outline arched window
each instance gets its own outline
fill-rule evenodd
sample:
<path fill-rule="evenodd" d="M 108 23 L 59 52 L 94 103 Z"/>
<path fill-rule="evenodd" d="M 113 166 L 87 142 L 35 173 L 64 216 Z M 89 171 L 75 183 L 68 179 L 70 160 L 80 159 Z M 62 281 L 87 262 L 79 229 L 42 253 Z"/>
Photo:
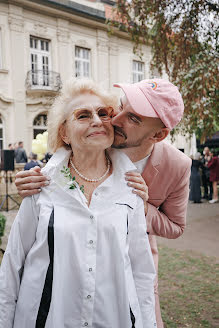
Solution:
<path fill-rule="evenodd" d="M 0 149 L 3 149 L 4 148 L 3 137 L 3 124 L 1 114 L 0 117 Z"/>
<path fill-rule="evenodd" d="M 34 121 L 33 122 L 33 138 L 35 139 L 37 135 L 46 131 L 47 131 L 47 113 L 42 113 L 35 117 Z"/>

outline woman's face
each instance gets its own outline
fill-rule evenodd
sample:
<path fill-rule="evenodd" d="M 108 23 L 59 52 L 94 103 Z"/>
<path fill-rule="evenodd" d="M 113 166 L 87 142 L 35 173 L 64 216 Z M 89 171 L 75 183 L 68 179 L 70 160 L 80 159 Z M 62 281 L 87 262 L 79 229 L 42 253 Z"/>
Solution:
<path fill-rule="evenodd" d="M 95 149 L 98 150 L 103 150 L 111 146 L 113 142 L 114 138 L 114 130 L 111 124 L 111 120 L 108 115 L 110 111 L 101 99 L 97 96 L 93 94 L 89 93 L 82 93 L 73 99 L 68 106 L 69 107 L 67 120 L 61 129 L 61 135 L 64 142 L 71 145 L 72 150 L 80 149 L 83 151 Z"/>

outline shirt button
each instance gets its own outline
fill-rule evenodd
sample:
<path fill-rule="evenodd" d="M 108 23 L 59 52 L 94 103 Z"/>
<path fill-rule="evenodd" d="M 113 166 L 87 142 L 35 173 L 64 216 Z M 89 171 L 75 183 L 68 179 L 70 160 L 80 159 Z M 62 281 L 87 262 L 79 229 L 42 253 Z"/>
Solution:
<path fill-rule="evenodd" d="M 90 299 L 91 297 L 91 295 L 87 295 L 87 299 Z"/>
<path fill-rule="evenodd" d="M 93 271 L 92 270 L 92 268 L 89 268 L 89 272 Z"/>
<path fill-rule="evenodd" d="M 95 196 L 98 196 L 98 192 L 95 192 Z"/>
<path fill-rule="evenodd" d="M 92 215 L 91 214 L 90 219 L 94 219 L 94 216 Z"/>
<path fill-rule="evenodd" d="M 91 240 L 90 239 L 89 244 L 93 244 L 93 240 Z"/>
<path fill-rule="evenodd" d="M 84 326 L 88 326 L 88 323 L 86 322 L 85 321 Z"/>

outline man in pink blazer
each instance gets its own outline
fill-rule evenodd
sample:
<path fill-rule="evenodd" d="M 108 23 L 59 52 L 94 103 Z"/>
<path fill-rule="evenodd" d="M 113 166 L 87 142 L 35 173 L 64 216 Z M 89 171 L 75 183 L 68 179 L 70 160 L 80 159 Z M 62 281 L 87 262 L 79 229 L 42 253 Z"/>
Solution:
<path fill-rule="evenodd" d="M 146 80 L 133 84 L 117 84 L 114 86 L 122 88 L 125 95 L 121 98 L 120 112 L 113 118 L 112 123 L 115 128 L 115 137 L 113 147 L 123 149 L 140 171 L 148 189 L 149 198 L 145 209 L 148 233 L 151 247 L 157 272 L 158 272 L 158 251 L 155 235 L 173 239 L 179 237 L 183 233 L 186 223 L 186 214 L 189 191 L 189 181 L 191 169 L 191 159 L 171 145 L 163 141 L 171 130 L 177 125 L 183 116 L 184 106 L 181 96 L 177 88 L 171 83 L 162 79 L 155 80 Z M 158 328 L 162 328 L 163 326 L 160 310 L 158 291 L 158 279 L 156 276 L 155 287 L 155 300 L 157 324 Z M 138 176 L 133 177 L 131 172 L 128 177 L 135 189 L 140 181 Z M 143 162 L 144 167 L 137 165 Z"/>
<path fill-rule="evenodd" d="M 121 99 L 120 110 L 112 120 L 115 130 L 115 137 L 113 147 L 121 149 L 126 153 L 135 164 L 140 173 L 133 172 L 129 172 L 126 177 L 132 187 L 138 189 L 142 189 L 142 196 L 143 198 L 148 187 L 149 199 L 145 203 L 145 211 L 150 244 L 152 249 L 155 265 L 158 272 L 158 253 L 156 239 L 156 235 L 168 238 L 177 238 L 182 234 L 186 223 L 186 213 L 189 189 L 189 181 L 191 166 L 191 160 L 181 152 L 169 144 L 164 141 L 170 130 L 181 120 L 184 108 L 181 96 L 177 88 L 171 83 L 162 79 L 146 80 L 133 84 L 120 84 L 114 85 L 123 89 L 124 95 Z M 19 192 L 22 197 L 33 194 L 38 192 L 40 187 L 44 185 L 46 178 L 42 176 L 39 172 L 28 171 L 27 173 L 21 172 L 17 174 L 16 183 Z M 155 286 L 156 316 L 158 328 L 162 328 L 163 326 L 160 310 L 158 291 L 158 280 L 156 277 Z M 143 177 L 145 186 L 142 186 L 142 177 Z"/>

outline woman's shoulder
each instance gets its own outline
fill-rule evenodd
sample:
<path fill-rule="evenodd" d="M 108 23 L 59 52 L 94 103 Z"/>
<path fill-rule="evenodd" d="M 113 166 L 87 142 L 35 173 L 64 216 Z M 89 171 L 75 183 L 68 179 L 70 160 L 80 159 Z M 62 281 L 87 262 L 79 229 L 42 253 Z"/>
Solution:
<path fill-rule="evenodd" d="M 68 159 L 70 155 L 70 151 L 65 149 L 66 148 L 62 147 L 55 152 L 45 166 L 41 171 L 44 175 L 47 175 L 51 177 L 54 175 L 57 170 L 58 169 L 64 165 L 64 164 Z"/>

